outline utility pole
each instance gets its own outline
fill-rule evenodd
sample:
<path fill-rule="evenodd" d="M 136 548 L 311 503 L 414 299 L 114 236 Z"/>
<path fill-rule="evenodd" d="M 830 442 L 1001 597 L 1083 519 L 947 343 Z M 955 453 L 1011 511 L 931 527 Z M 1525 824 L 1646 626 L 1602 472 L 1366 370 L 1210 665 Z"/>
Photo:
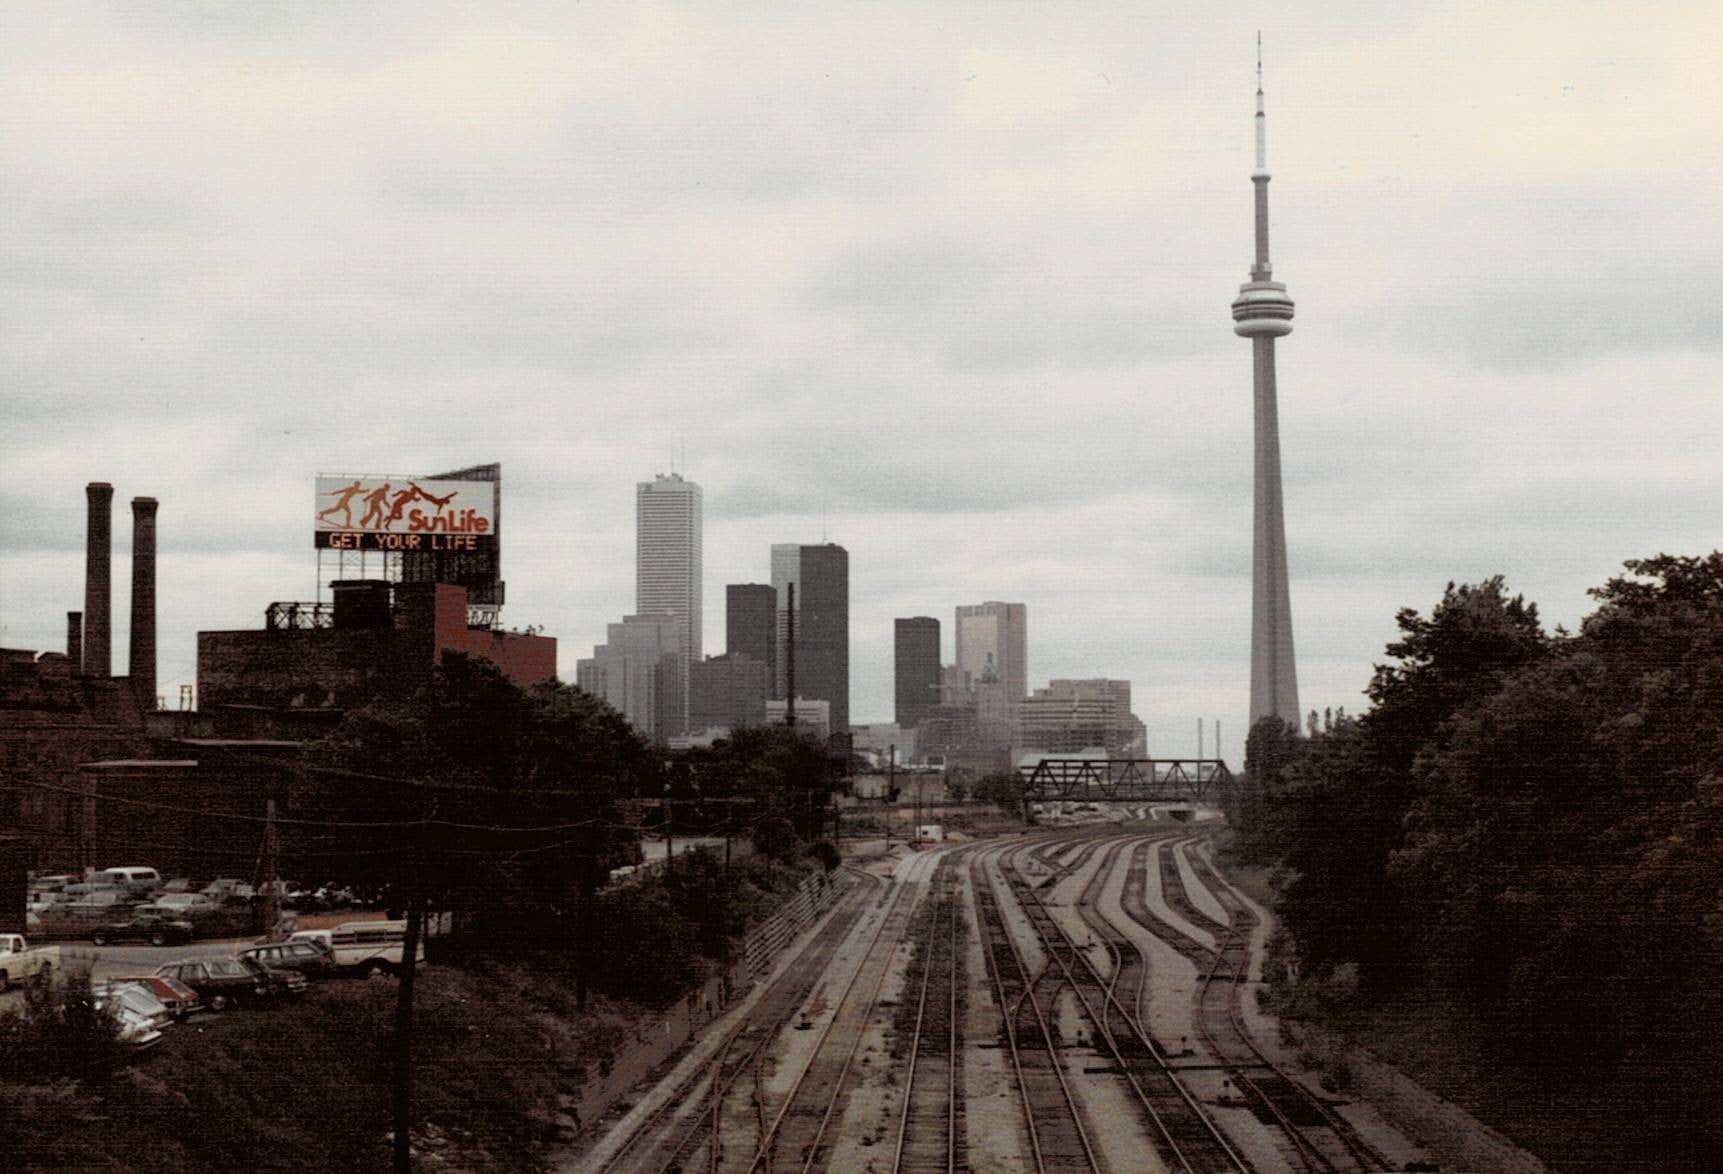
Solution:
<path fill-rule="evenodd" d="M 915 778 L 915 811 L 914 831 L 916 846 L 918 851 L 921 843 L 922 810 L 921 806 L 922 790 L 922 776 L 918 774 Z"/>
<path fill-rule="evenodd" d="M 580 869 L 580 904 L 575 968 L 577 1010 L 586 1011 L 588 999 L 588 974 L 592 950 L 599 843 L 599 831 L 594 822 L 582 830 L 582 849 Z"/>
<path fill-rule="evenodd" d="M 786 725 L 793 733 L 796 727 L 795 704 L 796 694 L 795 657 L 795 600 L 796 586 L 791 582 L 788 586 L 787 603 L 786 651 Z"/>
<path fill-rule="evenodd" d="M 667 794 L 664 801 L 664 832 L 666 851 L 666 877 L 673 876 L 674 870 L 674 853 L 672 823 L 673 805 L 671 797 Z"/>
<path fill-rule="evenodd" d="M 895 744 L 891 744 L 889 749 L 888 774 L 887 806 L 885 823 L 886 829 L 885 849 L 889 854 L 890 848 L 891 828 L 895 818 L 896 804 L 895 769 L 895 757 L 896 749 Z"/>
<path fill-rule="evenodd" d="M 263 933 L 273 933 L 279 917 L 279 906 L 276 828 L 277 802 L 273 797 L 266 800 L 266 818 L 261 866 L 263 899 L 260 903 Z"/>
<path fill-rule="evenodd" d="M 395 1069 L 392 1093 L 393 1137 L 393 1167 L 395 1174 L 412 1174 L 412 1162 L 410 1128 L 413 1079 L 412 1064 L 414 982 L 423 927 L 423 895 L 421 890 L 419 852 L 425 814 L 425 795 L 420 793 L 420 819 L 406 831 L 404 878 L 406 919 L 395 1022 Z"/>

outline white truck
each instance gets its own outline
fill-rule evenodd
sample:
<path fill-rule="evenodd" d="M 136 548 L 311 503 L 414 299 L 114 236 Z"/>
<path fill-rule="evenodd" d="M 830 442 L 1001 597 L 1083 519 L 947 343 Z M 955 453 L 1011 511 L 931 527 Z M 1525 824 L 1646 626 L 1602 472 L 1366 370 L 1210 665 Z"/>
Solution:
<path fill-rule="evenodd" d="M 60 961 L 60 948 L 56 946 L 29 947 L 23 934 L 0 933 L 0 992 L 13 983 L 21 983 L 37 979 L 46 981 Z"/>

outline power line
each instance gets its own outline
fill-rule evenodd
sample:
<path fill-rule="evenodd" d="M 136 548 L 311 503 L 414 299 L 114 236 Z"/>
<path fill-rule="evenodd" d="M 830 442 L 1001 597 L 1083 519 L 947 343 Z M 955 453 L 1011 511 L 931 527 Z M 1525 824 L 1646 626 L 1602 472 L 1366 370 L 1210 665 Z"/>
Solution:
<path fill-rule="evenodd" d="M 403 829 L 414 827 L 440 826 L 455 830 L 495 832 L 513 834 L 555 832 L 589 826 L 604 821 L 591 819 L 554 824 L 523 826 L 476 824 L 431 818 L 395 821 L 321 821 L 277 816 L 274 822 L 304 827 L 338 829 Z M 86 801 L 115 803 L 203 817 L 267 825 L 268 817 L 218 811 L 123 796 L 98 794 L 33 780 L 17 780 L 20 785 L 63 794 Z M 499 796 L 509 793 L 496 791 Z"/>

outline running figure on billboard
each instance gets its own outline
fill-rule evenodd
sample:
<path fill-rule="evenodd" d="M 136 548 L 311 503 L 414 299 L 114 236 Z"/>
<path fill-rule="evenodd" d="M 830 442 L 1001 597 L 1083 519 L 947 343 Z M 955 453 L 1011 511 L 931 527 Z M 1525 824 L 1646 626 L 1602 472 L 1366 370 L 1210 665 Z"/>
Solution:
<path fill-rule="evenodd" d="M 386 482 L 378 488 L 363 496 L 368 508 L 360 523 L 360 529 L 368 528 L 374 519 L 381 525 L 385 524 L 384 509 L 387 497 L 392 487 L 390 483 Z"/>
<path fill-rule="evenodd" d="M 353 497 L 360 493 L 363 484 L 361 480 L 356 479 L 350 484 L 325 495 L 335 496 L 340 499 L 331 507 L 318 513 L 318 518 L 328 518 L 339 510 L 343 515 L 343 525 L 350 528 L 352 524 L 351 513 L 351 502 Z"/>

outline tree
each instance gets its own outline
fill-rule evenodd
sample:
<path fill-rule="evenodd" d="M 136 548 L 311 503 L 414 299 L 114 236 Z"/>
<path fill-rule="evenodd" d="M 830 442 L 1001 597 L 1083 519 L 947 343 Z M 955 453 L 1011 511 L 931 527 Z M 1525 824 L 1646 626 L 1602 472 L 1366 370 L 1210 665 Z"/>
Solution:
<path fill-rule="evenodd" d="M 1025 784 L 1019 775 L 1009 772 L 996 772 L 984 776 L 976 782 L 974 794 L 977 799 L 992 804 L 1001 810 L 1014 815 L 1021 815 Z"/>

